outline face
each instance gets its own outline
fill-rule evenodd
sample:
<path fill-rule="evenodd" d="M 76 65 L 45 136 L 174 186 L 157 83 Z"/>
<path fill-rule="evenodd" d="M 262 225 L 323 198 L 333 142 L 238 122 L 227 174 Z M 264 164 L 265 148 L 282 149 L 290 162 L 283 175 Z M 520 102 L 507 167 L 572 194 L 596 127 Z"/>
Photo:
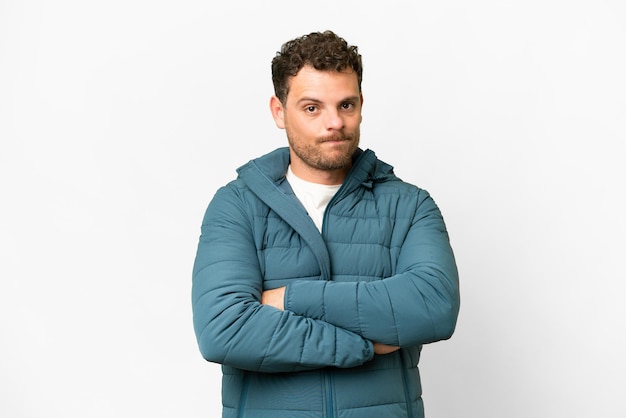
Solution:
<path fill-rule="evenodd" d="M 359 143 L 360 136 L 361 110 L 363 100 L 358 87 L 357 74 L 352 70 L 343 72 L 327 71 L 319 71 L 305 65 L 290 81 L 288 94 L 284 106 L 275 96 L 271 100 L 270 105 L 274 119 L 278 127 L 286 130 L 290 149 L 292 170 L 297 175 L 306 180 L 324 184 L 338 184 L 342 182 L 351 166 L 351 158 Z"/>

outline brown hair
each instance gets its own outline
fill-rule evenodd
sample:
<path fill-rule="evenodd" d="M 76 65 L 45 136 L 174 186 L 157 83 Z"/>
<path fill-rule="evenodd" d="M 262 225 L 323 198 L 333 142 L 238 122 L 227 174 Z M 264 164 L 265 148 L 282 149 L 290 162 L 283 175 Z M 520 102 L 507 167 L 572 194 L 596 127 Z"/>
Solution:
<path fill-rule="evenodd" d="M 357 46 L 348 45 L 346 41 L 331 31 L 314 32 L 284 43 L 281 49 L 273 59 L 271 66 L 275 94 L 281 102 L 285 104 L 289 88 L 289 79 L 297 74 L 306 64 L 318 70 L 327 71 L 343 71 L 347 69 L 353 70 L 357 75 L 359 91 L 361 90 L 362 74 L 362 61 Z"/>

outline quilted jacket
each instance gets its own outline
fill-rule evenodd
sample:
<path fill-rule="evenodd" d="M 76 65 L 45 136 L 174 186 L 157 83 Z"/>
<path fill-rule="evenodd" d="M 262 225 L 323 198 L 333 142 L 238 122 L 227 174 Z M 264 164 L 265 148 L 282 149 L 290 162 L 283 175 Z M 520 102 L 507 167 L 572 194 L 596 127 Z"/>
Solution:
<path fill-rule="evenodd" d="M 439 209 L 427 192 L 395 177 L 391 166 L 379 160 L 371 150 L 357 150 L 350 173 L 326 208 L 321 235 L 284 179 L 289 161 L 289 148 L 280 148 L 239 168 L 237 179 L 217 191 L 204 216 L 193 272 L 192 299 L 194 328 L 201 353 L 206 360 L 222 364 L 222 393 L 223 417 L 281 418 L 286 417 L 379 417 L 424 417 L 418 368 L 421 345 L 449 338 L 455 329 L 459 306 L 458 273 L 446 229 Z M 286 286 L 284 311 L 260 304 L 262 290 Z M 373 341 L 402 347 L 388 355 L 374 355 Z"/>

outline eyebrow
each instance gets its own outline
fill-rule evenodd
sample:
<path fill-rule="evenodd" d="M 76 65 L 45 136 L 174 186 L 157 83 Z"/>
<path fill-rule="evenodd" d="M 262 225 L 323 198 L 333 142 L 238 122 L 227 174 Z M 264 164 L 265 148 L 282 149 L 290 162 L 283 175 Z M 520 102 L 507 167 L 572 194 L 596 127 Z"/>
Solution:
<path fill-rule="evenodd" d="M 321 100 L 310 97 L 304 97 L 300 99 L 295 103 L 298 104 L 299 104 L 303 102 L 308 102 L 321 103 Z"/>
<path fill-rule="evenodd" d="M 296 102 L 296 104 L 300 104 L 304 102 L 322 103 L 322 101 L 318 99 L 311 97 L 303 97 Z M 341 100 L 340 103 L 346 102 L 349 101 L 359 101 L 361 97 L 357 96 L 350 96 Z"/>

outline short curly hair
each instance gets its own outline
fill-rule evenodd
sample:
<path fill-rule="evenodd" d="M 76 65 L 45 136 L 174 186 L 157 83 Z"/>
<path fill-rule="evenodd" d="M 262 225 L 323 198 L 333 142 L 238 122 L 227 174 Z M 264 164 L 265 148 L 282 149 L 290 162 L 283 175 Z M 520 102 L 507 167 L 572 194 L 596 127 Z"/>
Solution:
<path fill-rule="evenodd" d="M 347 69 L 353 70 L 357 74 L 359 92 L 361 91 L 362 73 L 362 60 L 357 47 L 349 45 L 345 40 L 331 31 L 314 32 L 289 41 L 283 44 L 281 49 L 273 59 L 271 66 L 275 94 L 281 102 L 285 104 L 289 89 L 289 79 L 297 74 L 306 64 L 318 70 L 327 71 L 343 71 Z"/>

